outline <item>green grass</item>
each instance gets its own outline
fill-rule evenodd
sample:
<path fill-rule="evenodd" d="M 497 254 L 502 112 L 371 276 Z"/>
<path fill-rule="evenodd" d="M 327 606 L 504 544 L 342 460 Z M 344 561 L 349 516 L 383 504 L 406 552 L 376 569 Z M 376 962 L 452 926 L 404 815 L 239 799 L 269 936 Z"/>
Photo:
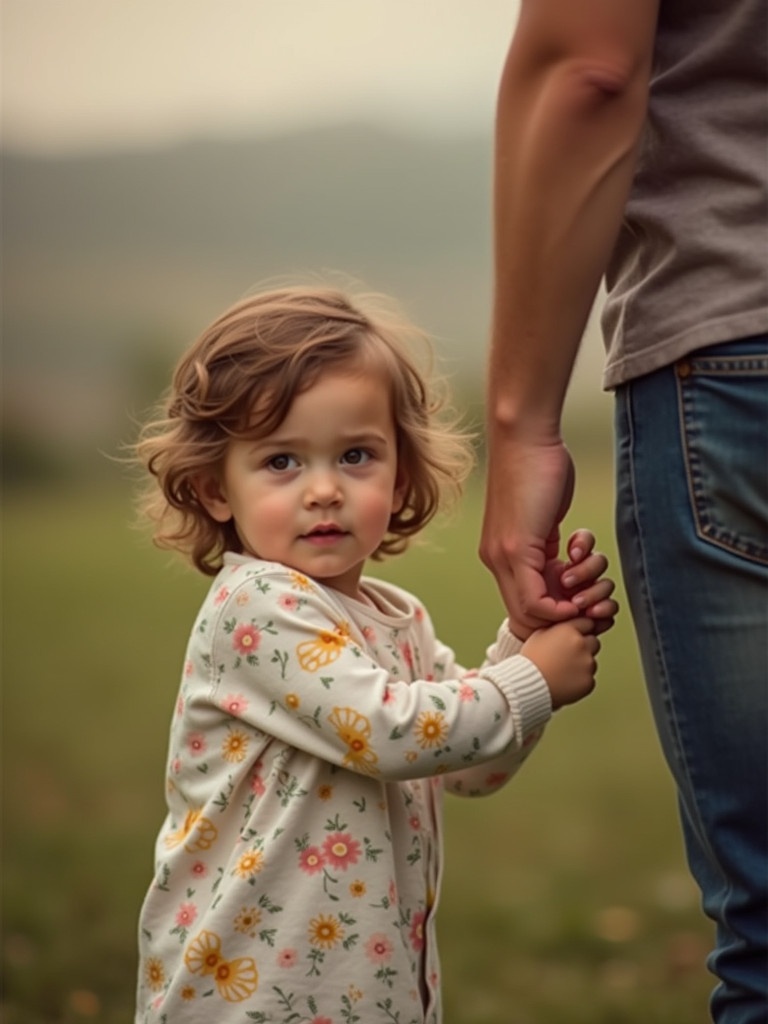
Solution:
<path fill-rule="evenodd" d="M 6 495 L 4 516 L 3 755 L 4 818 L 3 895 L 4 1024 L 123 1024 L 132 1020 L 137 913 L 151 873 L 153 841 L 163 813 L 162 794 L 166 736 L 187 632 L 206 584 L 127 527 L 130 511 L 127 497 L 84 491 Z M 439 919 L 447 1024 L 701 1024 L 711 983 L 703 963 L 712 936 L 684 867 L 672 790 L 647 710 L 627 611 L 604 643 L 597 691 L 590 699 L 557 715 L 535 757 L 505 792 L 483 801 L 447 801 L 446 873 Z M 466 499 L 461 517 L 429 535 L 428 542 L 378 570 L 424 597 L 443 638 L 467 665 L 477 664 L 503 613 L 492 580 L 476 559 L 481 495 L 473 491 Z M 583 459 L 578 504 L 570 520 L 594 527 L 618 574 L 611 537 L 610 484 Z"/>

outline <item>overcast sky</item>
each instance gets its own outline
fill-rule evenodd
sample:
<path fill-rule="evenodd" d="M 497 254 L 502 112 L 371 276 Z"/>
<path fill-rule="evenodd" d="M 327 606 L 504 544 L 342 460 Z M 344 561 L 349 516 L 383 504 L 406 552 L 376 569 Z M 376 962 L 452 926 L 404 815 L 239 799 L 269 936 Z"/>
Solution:
<path fill-rule="evenodd" d="M 423 130 L 489 129 L 500 70 L 517 15 L 517 0 L 255 0 L 0 0 L 2 53 L 2 138 L 5 143 L 39 151 L 132 145 L 216 131 L 228 133 L 260 129 L 275 130 L 348 118 L 376 118 Z"/>

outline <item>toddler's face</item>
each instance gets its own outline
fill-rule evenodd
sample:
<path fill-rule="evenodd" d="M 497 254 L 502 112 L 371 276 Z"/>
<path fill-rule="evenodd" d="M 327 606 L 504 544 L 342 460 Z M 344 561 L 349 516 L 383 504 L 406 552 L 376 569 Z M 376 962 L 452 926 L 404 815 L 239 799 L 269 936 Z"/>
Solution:
<path fill-rule="evenodd" d="M 279 562 L 355 598 L 365 560 L 377 549 L 387 530 L 391 514 L 401 508 L 405 483 L 397 478 L 396 436 L 388 386 L 380 374 L 338 370 L 323 376 L 312 387 L 295 398 L 285 419 L 273 433 L 257 440 L 236 440 L 230 444 L 220 480 L 202 485 L 200 497 L 210 514 L 221 523 L 233 518 L 245 552 L 263 559 Z"/>

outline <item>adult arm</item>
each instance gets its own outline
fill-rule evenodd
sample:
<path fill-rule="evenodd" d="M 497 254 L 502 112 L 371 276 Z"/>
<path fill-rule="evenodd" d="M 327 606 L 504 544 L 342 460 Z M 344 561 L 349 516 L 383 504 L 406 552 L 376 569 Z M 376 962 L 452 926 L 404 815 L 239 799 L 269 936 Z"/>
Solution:
<path fill-rule="evenodd" d="M 500 82 L 495 133 L 494 196 L 494 295 L 488 393 L 488 478 L 481 556 L 496 577 L 515 633 L 580 614 L 559 588 L 559 525 L 570 506 L 574 483 L 573 465 L 561 435 L 562 409 L 584 328 L 619 228 L 635 165 L 637 148 L 646 112 L 658 0 L 618 4 L 613 0 L 522 0 L 519 19 Z"/>

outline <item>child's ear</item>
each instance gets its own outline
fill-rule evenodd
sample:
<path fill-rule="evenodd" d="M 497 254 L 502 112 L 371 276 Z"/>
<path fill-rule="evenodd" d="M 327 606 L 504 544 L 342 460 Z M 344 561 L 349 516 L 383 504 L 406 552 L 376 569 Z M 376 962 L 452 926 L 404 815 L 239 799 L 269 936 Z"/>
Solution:
<path fill-rule="evenodd" d="M 193 483 L 196 494 L 200 503 L 215 521 L 223 523 L 229 521 L 233 516 L 228 502 L 222 490 L 218 477 L 210 475 L 196 477 Z"/>

